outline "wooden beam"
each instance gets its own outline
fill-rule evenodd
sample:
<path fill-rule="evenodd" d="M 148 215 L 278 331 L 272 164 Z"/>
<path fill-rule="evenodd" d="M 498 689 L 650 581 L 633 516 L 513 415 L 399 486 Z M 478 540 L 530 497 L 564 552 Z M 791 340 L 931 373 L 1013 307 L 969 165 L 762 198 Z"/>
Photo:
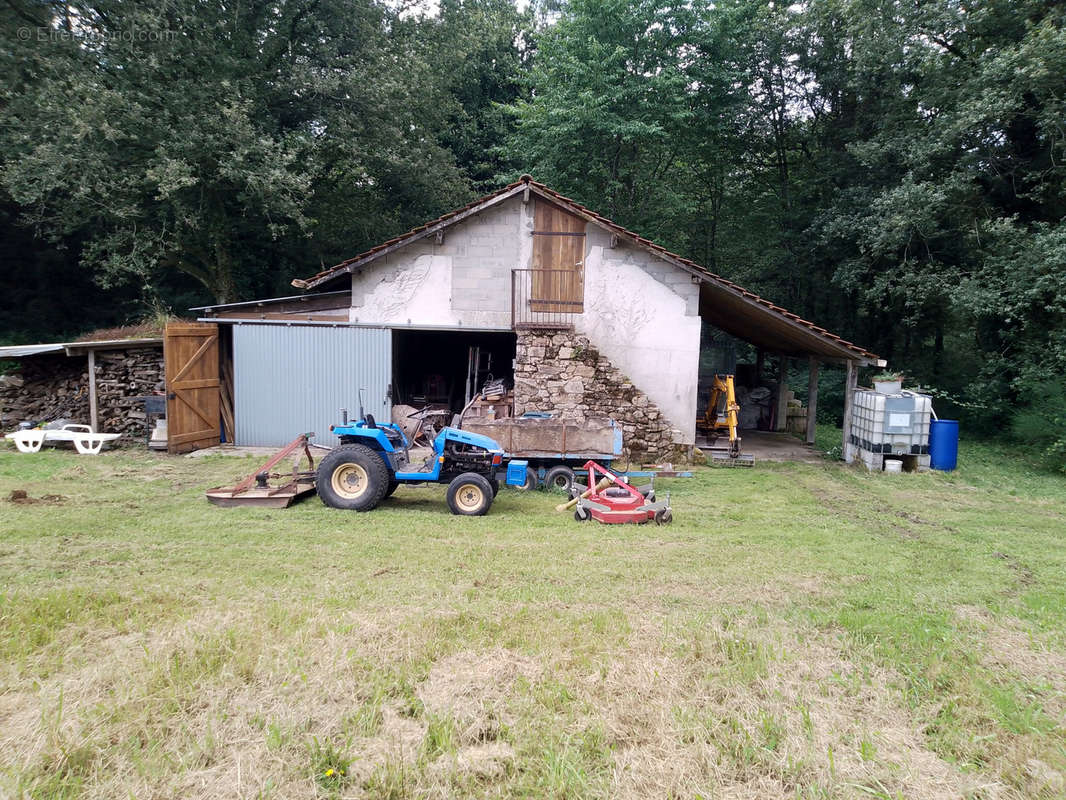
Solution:
<path fill-rule="evenodd" d="M 90 411 L 90 424 L 93 432 L 100 433 L 99 427 L 96 380 L 95 375 L 95 350 L 89 349 L 87 353 L 88 375 L 88 387 Z"/>
<path fill-rule="evenodd" d="M 779 358 L 777 388 L 777 410 L 775 424 L 775 430 L 780 432 L 786 430 L 787 426 L 787 399 L 786 401 L 787 387 L 786 383 L 787 377 L 787 357 L 782 354 Z"/>
<path fill-rule="evenodd" d="M 857 384 L 857 366 L 855 361 L 849 360 L 846 365 L 845 393 L 844 416 L 842 430 L 843 449 L 842 456 L 847 463 L 851 463 L 853 459 L 850 446 L 850 441 L 854 400 L 854 394 Z"/>
<path fill-rule="evenodd" d="M 820 362 L 813 355 L 809 359 L 809 375 L 806 432 L 806 444 L 815 444 L 816 422 L 818 391 L 818 383 Z"/>

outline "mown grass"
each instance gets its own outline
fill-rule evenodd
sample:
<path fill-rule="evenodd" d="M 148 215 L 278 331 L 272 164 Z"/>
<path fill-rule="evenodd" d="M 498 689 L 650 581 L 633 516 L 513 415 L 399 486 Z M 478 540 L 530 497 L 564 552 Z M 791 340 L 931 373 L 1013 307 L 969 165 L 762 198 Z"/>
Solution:
<path fill-rule="evenodd" d="M 599 526 L 552 512 L 557 497 L 503 491 L 486 518 L 452 518 L 439 487 L 403 490 L 371 515 L 332 512 L 315 498 L 285 511 L 215 508 L 202 499 L 203 488 L 231 481 L 254 464 L 227 458 L 187 459 L 121 451 L 90 459 L 59 451 L 26 456 L 0 449 L 0 795 L 43 797 L 183 796 L 298 797 L 1058 797 L 1066 793 L 1066 547 L 1066 482 L 992 446 L 964 442 L 958 472 L 875 476 L 837 464 L 758 464 L 754 470 L 698 470 L 695 479 L 660 482 L 676 509 L 672 526 Z M 5 500 L 17 488 L 34 497 L 61 495 L 54 503 L 18 504 Z"/>

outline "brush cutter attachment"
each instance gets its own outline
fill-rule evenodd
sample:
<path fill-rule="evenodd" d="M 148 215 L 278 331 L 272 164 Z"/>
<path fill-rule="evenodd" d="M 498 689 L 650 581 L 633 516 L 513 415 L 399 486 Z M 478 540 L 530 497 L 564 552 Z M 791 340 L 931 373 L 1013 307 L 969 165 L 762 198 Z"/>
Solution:
<path fill-rule="evenodd" d="M 583 466 L 588 475 L 588 490 L 578 499 L 574 511 L 575 521 L 586 521 L 590 519 L 609 524 L 635 523 L 641 524 L 653 521 L 657 524 L 667 524 L 673 520 L 668 493 L 662 501 L 657 501 L 652 485 L 639 488 L 631 486 L 620 477 L 594 461 L 589 461 Z"/>

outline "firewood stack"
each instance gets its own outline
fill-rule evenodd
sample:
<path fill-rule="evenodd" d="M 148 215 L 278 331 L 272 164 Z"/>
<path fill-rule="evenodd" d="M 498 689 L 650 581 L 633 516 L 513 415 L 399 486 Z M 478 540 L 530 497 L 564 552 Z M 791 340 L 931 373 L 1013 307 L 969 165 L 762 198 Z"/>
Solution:
<path fill-rule="evenodd" d="M 140 397 L 163 392 L 165 384 L 163 354 L 161 348 L 134 350 L 101 352 L 96 355 L 98 406 L 101 431 L 125 433 L 136 439 L 145 436 L 145 415 L 143 402 Z"/>
<path fill-rule="evenodd" d="M 37 423 L 63 419 L 82 424 L 90 424 L 87 366 L 86 358 L 52 355 L 42 355 L 22 359 L 19 372 L 0 377 L 0 427 L 5 431 L 13 430 L 23 421 Z M 101 351 L 96 354 L 96 376 L 99 424 L 99 432 L 129 434 L 118 443 L 144 443 L 145 419 L 142 396 L 162 392 L 164 388 L 164 367 L 161 347 L 132 350 Z"/>

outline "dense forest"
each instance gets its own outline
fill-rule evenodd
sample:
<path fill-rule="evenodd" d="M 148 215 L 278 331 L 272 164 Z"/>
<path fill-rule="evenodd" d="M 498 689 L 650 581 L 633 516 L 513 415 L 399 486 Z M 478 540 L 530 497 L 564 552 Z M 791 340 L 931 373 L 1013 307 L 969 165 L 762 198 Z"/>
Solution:
<path fill-rule="evenodd" d="M 1054 456 L 1066 457 L 1066 131 L 1066 7 L 1054 0 L 832 0 L 784 5 L 756 0 L 541 0 L 443 0 L 438 8 L 357 0 L 6 2 L 1 8 L 0 185 L 0 341 L 50 339 L 190 305 L 291 293 L 289 279 L 310 274 L 528 172 L 566 195 L 880 354 L 976 427 L 1013 430 Z"/>

